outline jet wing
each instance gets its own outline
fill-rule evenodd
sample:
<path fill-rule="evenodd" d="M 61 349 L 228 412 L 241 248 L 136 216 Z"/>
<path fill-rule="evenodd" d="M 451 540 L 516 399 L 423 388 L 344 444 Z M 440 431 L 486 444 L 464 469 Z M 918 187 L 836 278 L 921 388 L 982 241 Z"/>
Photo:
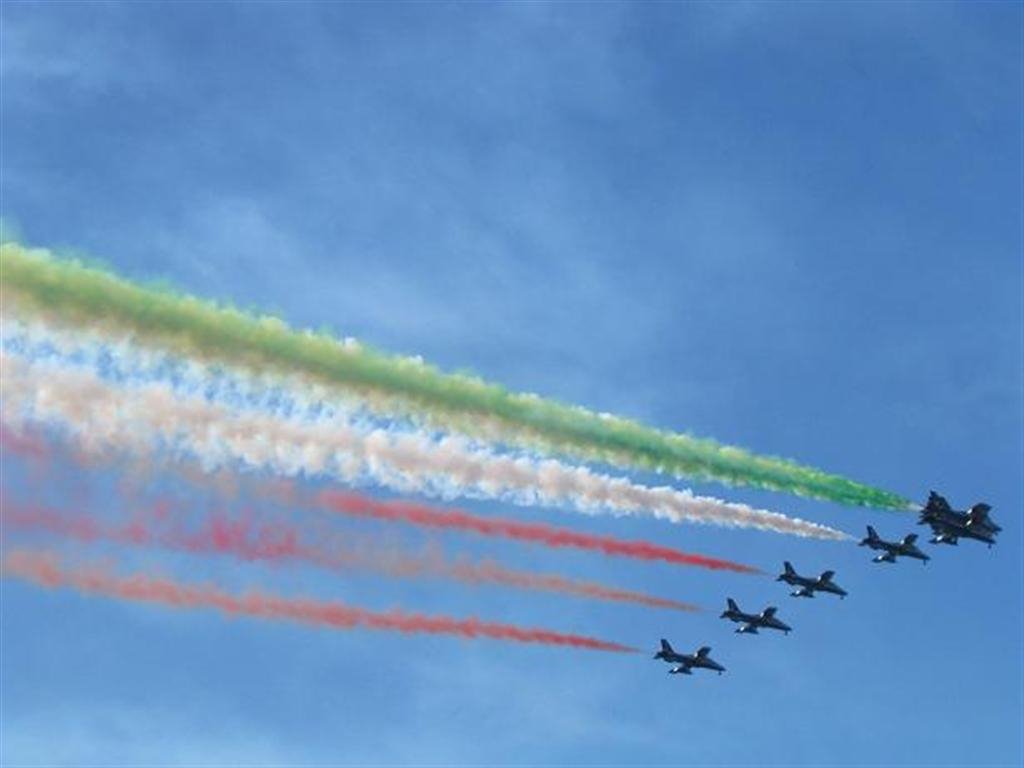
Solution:
<path fill-rule="evenodd" d="M 992 507 L 985 503 L 979 503 L 972 506 L 967 513 L 968 519 L 967 526 L 984 527 L 995 533 L 1001 532 L 1001 528 L 990 520 L 988 514 Z"/>
<path fill-rule="evenodd" d="M 976 503 L 968 511 L 969 516 L 973 519 L 983 519 L 987 518 L 988 513 L 991 509 L 990 505 L 986 503 Z"/>
<path fill-rule="evenodd" d="M 831 580 L 836 572 L 829 570 L 822 573 L 820 577 L 820 581 L 827 582 Z"/>
<path fill-rule="evenodd" d="M 712 648 L 705 646 L 698 649 L 695 655 L 700 658 L 706 658 L 709 654 Z"/>
<path fill-rule="evenodd" d="M 771 606 L 764 609 L 761 614 L 761 618 L 773 618 L 777 611 L 777 607 Z"/>
<path fill-rule="evenodd" d="M 914 544 L 918 538 L 918 534 L 911 533 L 904 537 L 901 543 L 905 546 L 910 546 Z"/>

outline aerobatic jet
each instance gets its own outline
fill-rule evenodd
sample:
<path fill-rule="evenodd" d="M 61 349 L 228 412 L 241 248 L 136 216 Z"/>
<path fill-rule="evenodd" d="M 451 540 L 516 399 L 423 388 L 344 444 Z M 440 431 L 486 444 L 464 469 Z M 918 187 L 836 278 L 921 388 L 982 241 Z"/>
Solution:
<path fill-rule="evenodd" d="M 675 651 L 666 639 L 660 639 L 661 648 L 652 658 L 662 660 L 668 663 L 678 665 L 669 670 L 669 674 L 683 674 L 690 675 L 693 668 L 703 668 L 717 671 L 720 675 L 726 669 L 709 657 L 711 648 L 706 646 L 700 648 L 693 654 L 681 654 Z"/>
<path fill-rule="evenodd" d="M 783 581 L 792 586 L 797 586 L 801 588 L 790 595 L 796 597 L 814 597 L 814 592 L 819 591 L 835 594 L 844 599 L 848 593 L 832 581 L 835 571 L 825 571 L 818 577 L 805 577 L 798 574 L 787 560 L 784 564 L 784 572 L 778 576 L 777 581 Z"/>
<path fill-rule="evenodd" d="M 791 631 L 790 627 L 775 617 L 778 608 L 771 606 L 767 607 L 759 614 L 751 614 L 741 611 L 735 601 L 731 598 L 727 598 L 727 610 L 722 613 L 720 617 L 744 625 L 734 630 L 738 633 L 757 634 L 759 628 L 767 628 L 779 630 L 787 634 Z"/>
<path fill-rule="evenodd" d="M 860 546 L 867 546 L 874 550 L 881 550 L 883 553 L 873 558 L 874 562 L 879 563 L 883 562 L 895 563 L 898 556 L 920 559 L 925 565 L 930 557 L 922 552 L 915 544 L 918 537 L 916 534 L 909 534 L 898 542 L 891 542 L 881 539 L 873 527 L 867 526 L 868 536 L 860 542 Z"/>
<path fill-rule="evenodd" d="M 990 547 L 996 543 L 996 536 L 1002 529 L 992 521 L 988 514 L 992 507 L 985 503 L 978 503 L 963 512 L 952 509 L 945 498 L 931 490 L 927 503 L 920 514 L 919 524 L 931 526 L 933 533 L 930 543 L 957 545 L 959 538 L 971 538 L 987 543 Z"/>

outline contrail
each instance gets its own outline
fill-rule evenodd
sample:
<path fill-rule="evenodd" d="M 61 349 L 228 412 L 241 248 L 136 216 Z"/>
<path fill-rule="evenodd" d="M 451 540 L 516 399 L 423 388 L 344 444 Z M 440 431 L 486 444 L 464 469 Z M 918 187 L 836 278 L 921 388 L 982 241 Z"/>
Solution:
<path fill-rule="evenodd" d="M 106 541 L 135 546 L 159 547 L 196 554 L 221 554 L 247 561 L 264 561 L 274 563 L 299 563 L 336 571 L 360 570 L 377 572 L 396 578 L 437 577 L 474 585 L 496 585 L 608 601 L 629 603 L 685 611 L 701 610 L 691 604 L 589 582 L 573 580 L 554 574 L 538 574 L 508 569 L 493 561 L 472 562 L 462 559 L 451 561 L 435 546 L 421 556 L 397 550 L 365 546 L 365 542 L 353 542 L 347 537 L 318 534 L 318 545 L 312 545 L 299 528 L 281 521 L 259 522 L 248 517 L 232 518 L 219 514 L 208 515 L 199 530 L 185 530 L 179 525 L 168 527 L 166 518 L 169 508 L 141 510 L 132 515 L 130 522 L 118 525 L 107 523 L 87 515 L 69 515 L 44 507 L 14 504 L 4 500 L 4 530 L 40 531 L 52 535 L 84 542 Z"/>
<path fill-rule="evenodd" d="M 211 585 L 187 585 L 169 579 L 152 577 L 139 573 L 122 577 L 97 567 L 66 568 L 52 555 L 15 550 L 4 557 L 2 575 L 24 580 L 45 588 L 70 587 L 81 592 L 184 609 L 212 608 L 230 616 L 244 615 L 270 620 L 282 620 L 342 630 L 362 629 L 451 635 L 471 639 L 485 638 L 508 641 L 627 653 L 636 653 L 637 649 L 617 643 L 584 636 L 486 621 L 407 613 L 398 610 L 375 612 L 337 602 L 328 602 L 305 598 L 282 597 L 255 591 L 237 595 L 223 591 Z"/>
<path fill-rule="evenodd" d="M 588 514 L 650 515 L 675 522 L 696 522 L 759 529 L 821 539 L 848 540 L 848 534 L 810 522 L 665 487 L 653 488 L 555 461 L 499 455 L 455 437 L 437 439 L 422 433 L 370 429 L 335 419 L 328 423 L 280 418 L 255 412 L 236 412 L 196 397 L 179 397 L 164 383 L 113 385 L 87 370 L 35 362 L 0 352 L 4 375 L 0 379 L 4 422 L 16 425 L 25 419 L 61 426 L 90 452 L 112 449 L 146 455 L 160 449 L 198 459 L 206 470 L 235 465 L 293 476 L 300 474 L 329 477 L 349 484 L 372 482 L 403 493 L 414 492 L 447 498 L 457 496 L 499 499 L 522 505 L 567 506 Z"/>
<path fill-rule="evenodd" d="M 740 573 L 763 575 L 763 571 L 755 567 L 729 560 L 688 552 L 647 541 L 581 533 L 568 528 L 539 523 L 528 523 L 491 516 L 476 515 L 460 509 L 438 508 L 402 501 L 384 501 L 353 492 L 326 491 L 319 494 L 306 494 L 289 480 L 271 481 L 258 481 L 250 479 L 251 491 L 261 498 L 271 499 L 295 507 L 300 506 L 325 509 L 344 514 L 402 523 L 423 527 L 472 533 L 554 548 L 572 548 L 614 556 Z M 219 485 L 227 484 L 232 490 L 232 496 L 238 489 L 239 476 L 228 474 L 219 478 Z M 189 472 L 183 469 L 183 477 L 192 484 L 204 484 L 210 477 Z M 26 436 L 29 440 L 38 441 L 34 436 Z"/>
<path fill-rule="evenodd" d="M 479 516 L 458 509 L 436 509 L 414 503 L 399 501 L 379 501 L 359 494 L 326 491 L 317 495 L 313 501 L 328 509 L 345 514 L 406 523 L 419 526 L 476 533 L 480 535 L 500 537 L 557 548 L 573 548 L 638 559 L 752 574 L 763 573 L 759 569 L 730 561 L 689 553 L 644 541 L 626 540 L 608 536 L 591 535 L 540 523 L 524 523 L 506 519 Z"/>
<path fill-rule="evenodd" d="M 0 420 L 0 448 L 31 458 L 42 460 L 48 458 L 47 446 L 44 442 L 33 437 L 10 429 Z"/>
<path fill-rule="evenodd" d="M 899 495 L 784 459 L 753 454 L 743 449 L 652 428 L 626 419 L 570 406 L 529 394 L 517 394 L 470 376 L 446 374 L 418 360 L 385 355 L 351 341 L 341 341 L 326 334 L 294 331 L 278 318 L 260 317 L 164 289 L 138 285 L 109 272 L 70 261 L 55 259 L 46 251 L 8 242 L 0 246 L 4 302 L 19 314 L 40 317 L 63 328 L 85 326 L 133 336 L 144 343 L 173 350 L 188 357 L 239 364 L 255 370 L 297 374 L 364 398 L 368 406 L 386 413 L 398 412 L 425 419 L 433 425 L 511 444 L 560 451 L 586 461 L 600 461 L 623 467 L 663 471 L 677 476 L 759 487 L 859 506 L 905 509 L 910 502 Z"/>

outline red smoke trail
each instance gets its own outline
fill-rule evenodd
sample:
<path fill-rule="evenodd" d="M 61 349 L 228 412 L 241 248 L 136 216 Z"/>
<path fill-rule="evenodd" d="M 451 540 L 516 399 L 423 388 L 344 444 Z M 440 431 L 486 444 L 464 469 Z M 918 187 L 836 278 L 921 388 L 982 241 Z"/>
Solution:
<path fill-rule="evenodd" d="M 580 533 L 564 528 L 538 523 L 522 523 L 506 519 L 479 516 L 457 509 L 441 509 L 413 503 L 396 501 L 384 502 L 360 494 L 336 491 L 326 491 L 311 498 L 288 479 L 273 480 L 246 480 L 258 496 L 294 506 L 319 506 L 347 514 L 450 530 L 458 530 L 555 547 L 569 547 L 601 552 L 610 556 L 619 556 L 749 574 L 764 574 L 760 569 L 731 561 L 690 553 L 653 543 Z M 211 475 L 194 470 L 190 464 L 167 466 L 188 483 L 215 488 L 224 495 L 236 495 L 243 478 L 225 470 Z M 45 448 L 47 443 L 39 442 Z"/>
<path fill-rule="evenodd" d="M 162 531 L 158 524 L 166 519 L 171 510 L 163 508 L 136 515 L 128 525 L 108 525 L 89 517 L 67 515 L 45 508 L 6 504 L 4 518 L 7 529 L 40 530 L 56 536 L 90 542 L 99 540 L 136 545 L 153 545 L 199 554 L 223 554 L 241 559 L 274 562 L 299 562 L 333 570 L 359 569 L 380 572 L 399 578 L 413 578 L 421 576 L 445 577 L 473 585 L 492 584 L 685 611 L 701 610 L 691 604 L 550 574 L 536 574 L 508 569 L 489 560 L 477 563 L 463 561 L 449 562 L 440 551 L 428 552 L 425 556 L 353 546 L 352 542 L 336 536 L 327 543 L 323 535 L 317 536 L 320 546 L 316 547 L 303 543 L 299 528 L 286 523 L 259 523 L 247 518 L 231 519 L 221 515 L 210 516 L 200 530 L 187 532 L 178 527 Z"/>
<path fill-rule="evenodd" d="M 632 603 L 684 611 L 697 612 L 700 608 L 692 604 L 604 586 L 599 584 L 566 579 L 560 576 L 551 574 L 534 574 L 510 570 L 487 561 L 477 564 L 464 564 L 458 563 L 450 567 L 450 573 L 460 580 L 477 583 L 495 583 L 527 589 L 540 590 L 579 595 L 601 600 Z"/>
<path fill-rule="evenodd" d="M 357 494 L 334 491 L 324 491 L 315 497 L 316 503 L 337 512 L 383 520 L 404 522 L 414 525 L 472 532 L 482 535 L 508 538 L 555 547 L 570 547 L 647 560 L 659 560 L 675 564 L 754 574 L 764 573 L 758 569 L 730 561 L 693 554 L 643 541 L 633 541 L 581 533 L 540 523 L 528 524 L 500 518 L 480 517 L 458 509 L 437 509 L 413 503 L 397 501 L 382 502 Z"/>
<path fill-rule="evenodd" d="M 468 638 L 483 638 L 617 652 L 636 653 L 637 649 L 616 643 L 583 636 L 485 621 L 405 613 L 400 611 L 374 612 L 336 602 L 326 602 L 305 598 L 286 598 L 253 591 L 238 596 L 209 585 L 190 586 L 167 579 L 150 577 L 142 574 L 120 577 L 95 567 L 73 569 L 63 568 L 56 556 L 16 550 L 5 557 L 3 567 L 4 576 L 19 578 L 47 588 L 70 587 L 86 593 L 104 595 L 126 600 L 154 603 L 176 608 L 213 608 L 230 615 L 244 615 L 273 620 L 285 620 L 340 629 L 367 629 L 453 635 Z"/>
<path fill-rule="evenodd" d="M 46 442 L 31 435 L 25 434 L 11 429 L 0 421 L 0 446 L 3 450 L 12 452 L 30 458 L 40 460 L 49 458 L 49 450 Z"/>

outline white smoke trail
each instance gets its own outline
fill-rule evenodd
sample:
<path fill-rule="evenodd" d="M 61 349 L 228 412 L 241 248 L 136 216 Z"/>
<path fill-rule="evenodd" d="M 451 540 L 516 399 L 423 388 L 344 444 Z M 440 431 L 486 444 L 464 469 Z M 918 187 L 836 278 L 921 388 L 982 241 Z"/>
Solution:
<path fill-rule="evenodd" d="M 77 369 L 49 361 L 31 361 L 5 352 L 0 355 L 0 391 L 3 421 L 16 427 L 27 421 L 57 426 L 89 451 L 120 450 L 144 455 L 160 450 L 198 460 L 207 471 L 237 465 L 288 475 L 324 476 L 350 484 L 374 483 L 401 492 L 412 492 L 445 498 L 460 496 L 499 499 L 522 505 L 568 506 L 585 513 L 649 514 L 662 519 L 755 528 L 800 536 L 838 540 L 850 537 L 828 527 L 774 513 L 666 487 L 648 487 L 556 461 L 498 455 L 453 435 L 437 439 L 423 433 L 366 428 L 337 417 L 328 421 L 288 419 L 259 412 L 237 412 L 198 397 L 178 394 L 164 382 L 112 383 L 85 369 Z"/>
<path fill-rule="evenodd" d="M 6 304 L 0 299 L 0 344 L 5 351 L 33 359 L 75 363 L 102 370 L 104 378 L 117 382 L 164 381 L 170 384 L 175 392 L 197 395 L 234 407 L 250 407 L 287 418 L 342 419 L 363 425 L 373 423 L 435 433 L 439 432 L 420 416 L 404 413 L 398 398 L 370 390 L 328 384 L 301 371 L 284 372 L 276 369 L 254 369 L 197 358 L 183 357 L 133 334 L 83 326 L 78 328 L 58 327 L 45 320 L 17 312 L 17 302 L 8 298 Z M 481 447 L 501 440 L 504 433 L 501 424 L 484 414 L 456 415 L 448 420 L 451 427 L 472 425 L 472 429 L 459 431 L 469 444 Z M 359 347 L 357 340 L 346 338 L 340 344 L 347 349 Z M 417 359 L 406 358 L 404 365 L 417 365 Z"/>
<path fill-rule="evenodd" d="M 244 371 L 232 366 L 211 365 L 139 343 L 125 335 L 119 337 L 88 329 L 56 330 L 38 321 L 26 320 L 11 314 L 9 309 L 0 308 L 0 345 L 4 351 L 34 360 L 88 367 L 100 372 L 103 378 L 118 383 L 165 381 L 176 393 L 199 396 L 235 408 L 250 408 L 289 418 L 332 418 L 341 415 L 350 420 L 367 420 L 371 415 L 357 400 L 343 397 L 306 377 Z"/>

